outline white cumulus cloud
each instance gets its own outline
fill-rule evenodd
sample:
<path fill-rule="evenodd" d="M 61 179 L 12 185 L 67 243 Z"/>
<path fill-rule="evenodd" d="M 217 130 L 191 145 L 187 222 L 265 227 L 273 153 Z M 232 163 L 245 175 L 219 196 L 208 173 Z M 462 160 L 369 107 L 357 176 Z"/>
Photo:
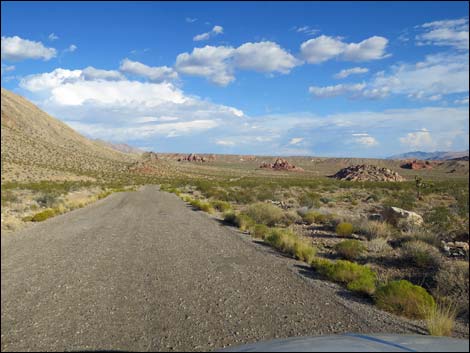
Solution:
<path fill-rule="evenodd" d="M 154 82 L 158 82 L 170 80 L 174 80 L 178 78 L 178 73 L 171 68 L 166 66 L 154 67 L 148 66 L 142 63 L 135 61 L 130 60 L 126 58 L 121 62 L 120 69 L 122 72 L 139 76 L 147 78 Z"/>
<path fill-rule="evenodd" d="M 51 59 L 55 57 L 57 53 L 56 49 L 52 48 L 48 48 L 44 46 L 41 42 L 37 42 L 21 38 L 17 36 L 9 37 L 1 36 L 1 58 L 7 60 L 15 61 L 19 61 L 27 59 L 42 59 L 46 61 Z"/>
<path fill-rule="evenodd" d="M 390 55 L 385 53 L 388 42 L 386 38 L 378 36 L 374 36 L 357 43 L 347 43 L 343 41 L 341 37 L 333 37 L 324 35 L 318 36 L 320 37 L 313 38 L 302 43 L 300 48 L 302 57 L 309 63 L 316 64 L 335 58 L 348 61 L 368 61 L 382 59 Z"/>

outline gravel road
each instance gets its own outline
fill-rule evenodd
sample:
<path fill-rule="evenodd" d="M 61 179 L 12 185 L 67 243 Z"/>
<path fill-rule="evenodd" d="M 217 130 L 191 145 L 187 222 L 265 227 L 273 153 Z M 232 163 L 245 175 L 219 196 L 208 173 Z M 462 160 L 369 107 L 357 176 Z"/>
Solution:
<path fill-rule="evenodd" d="M 283 337 L 353 332 L 364 333 L 424 333 L 420 325 L 380 311 L 334 284 L 319 279 L 302 263 L 285 257 L 201 212 L 193 211 L 175 195 L 161 192 L 154 186 L 147 186 L 136 192 L 118 193 L 87 207 L 51 219 L 19 232 L 1 236 L 1 351 L 122 350 L 126 351 L 213 350 L 228 346 Z"/>

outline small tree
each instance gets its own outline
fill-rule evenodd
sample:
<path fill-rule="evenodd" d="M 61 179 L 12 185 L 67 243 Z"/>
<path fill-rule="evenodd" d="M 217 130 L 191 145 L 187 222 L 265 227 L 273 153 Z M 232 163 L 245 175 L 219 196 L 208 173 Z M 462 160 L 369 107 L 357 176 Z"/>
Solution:
<path fill-rule="evenodd" d="M 423 189 L 432 187 L 433 185 L 432 183 L 423 181 L 423 180 L 421 177 L 417 176 L 415 176 L 415 183 L 417 194 L 417 198 L 418 200 L 422 200 L 422 198 L 421 194 Z"/>

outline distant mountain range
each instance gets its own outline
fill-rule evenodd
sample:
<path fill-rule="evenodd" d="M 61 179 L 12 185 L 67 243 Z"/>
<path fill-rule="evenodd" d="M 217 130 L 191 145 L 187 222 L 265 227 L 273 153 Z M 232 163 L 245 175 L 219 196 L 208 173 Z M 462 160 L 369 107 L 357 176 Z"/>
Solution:
<path fill-rule="evenodd" d="M 454 159 L 463 160 L 468 160 L 469 150 L 459 152 L 451 151 L 443 151 L 427 152 L 417 151 L 394 155 L 387 158 L 387 159 L 398 160 L 406 159 L 429 160 L 456 160 Z"/>

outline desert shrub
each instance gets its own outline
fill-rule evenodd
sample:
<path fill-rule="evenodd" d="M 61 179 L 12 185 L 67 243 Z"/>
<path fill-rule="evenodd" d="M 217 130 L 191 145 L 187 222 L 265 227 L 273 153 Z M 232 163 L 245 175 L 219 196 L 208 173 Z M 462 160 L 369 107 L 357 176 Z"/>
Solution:
<path fill-rule="evenodd" d="M 214 213 L 214 210 L 210 203 L 205 201 L 193 199 L 190 201 L 191 207 L 192 205 L 195 209 L 203 211 L 209 213 Z"/>
<path fill-rule="evenodd" d="M 441 244 L 441 241 L 439 236 L 436 232 L 432 232 L 424 230 L 421 229 L 420 231 L 416 232 L 413 234 L 411 234 L 411 238 L 421 241 L 437 248 L 439 248 Z"/>
<path fill-rule="evenodd" d="M 432 246 L 419 240 L 414 240 L 406 242 L 402 245 L 402 255 L 403 259 L 408 261 L 420 268 L 438 268 L 441 261 L 441 256 L 439 250 Z"/>
<path fill-rule="evenodd" d="M 278 207 L 268 203 L 257 202 L 249 206 L 244 212 L 250 217 L 257 223 L 264 224 L 268 226 L 273 226 L 282 221 L 284 216 L 284 213 L 282 209 Z"/>
<path fill-rule="evenodd" d="M 263 224 L 255 224 L 253 228 L 252 229 L 252 235 L 254 238 L 263 239 L 265 238 L 269 231 L 269 227 Z"/>
<path fill-rule="evenodd" d="M 239 230 L 245 231 L 251 228 L 252 227 L 254 227 L 255 223 L 249 216 L 243 213 L 237 214 L 233 211 L 228 211 L 224 213 L 224 221 L 237 227 L 241 229 Z"/>
<path fill-rule="evenodd" d="M 35 201 L 39 203 L 42 207 L 50 207 L 54 206 L 57 201 L 58 197 L 58 194 L 52 193 L 44 193 L 35 199 Z"/>
<path fill-rule="evenodd" d="M 292 211 L 285 211 L 281 222 L 282 224 L 288 226 L 294 223 L 297 223 L 301 221 L 302 219 L 295 211 L 291 210 Z"/>
<path fill-rule="evenodd" d="M 225 201 L 215 200 L 210 202 L 211 206 L 215 209 L 221 212 L 225 212 L 231 209 L 231 205 L 227 202 Z"/>
<path fill-rule="evenodd" d="M 334 262 L 327 260 L 320 260 L 315 259 L 312 263 L 312 266 L 320 273 L 334 281 L 346 284 L 349 290 L 366 294 L 371 295 L 375 292 L 377 278 L 376 273 L 366 266 L 360 265 L 349 261 L 341 260 Z"/>
<path fill-rule="evenodd" d="M 428 331 L 430 335 L 437 336 L 451 336 L 452 332 L 455 322 L 457 311 L 454 305 L 450 303 L 440 303 L 429 308 L 425 313 L 425 318 Z"/>
<path fill-rule="evenodd" d="M 378 254 L 384 254 L 389 252 L 393 249 L 392 248 L 388 243 L 386 239 L 382 238 L 376 238 L 371 240 L 366 243 L 367 249 L 371 252 Z"/>
<path fill-rule="evenodd" d="M 38 213 L 37 213 L 31 217 L 31 221 L 36 222 L 40 222 L 52 217 L 56 216 L 58 214 L 56 210 L 52 209 L 47 209 L 43 211 Z"/>
<path fill-rule="evenodd" d="M 353 229 L 353 225 L 350 223 L 344 222 L 342 222 L 337 225 L 335 230 L 338 235 L 343 236 L 348 236 L 352 235 Z"/>
<path fill-rule="evenodd" d="M 311 193 L 302 194 L 300 198 L 299 199 L 299 205 L 304 207 L 313 208 L 319 208 L 321 204 L 320 205 L 320 201 L 321 195 L 320 194 L 313 192 L 309 192 Z"/>
<path fill-rule="evenodd" d="M 327 215 L 321 213 L 317 211 L 307 211 L 302 218 L 307 224 L 320 223 L 322 224 L 327 222 Z"/>
<path fill-rule="evenodd" d="M 225 222 L 231 224 L 235 226 L 237 226 L 237 214 L 232 210 L 225 212 L 223 218 Z"/>
<path fill-rule="evenodd" d="M 283 252 L 291 255 L 297 259 L 310 263 L 313 259 L 316 253 L 316 249 L 306 240 L 301 238 L 290 230 L 285 229 L 273 228 L 265 238 L 266 242 L 275 248 Z"/>
<path fill-rule="evenodd" d="M 432 209 L 432 210 L 424 214 L 424 221 L 432 226 L 436 228 L 445 230 L 449 228 L 452 219 L 452 215 L 448 207 L 439 206 Z"/>
<path fill-rule="evenodd" d="M 382 238 L 386 239 L 392 236 L 393 232 L 393 228 L 389 223 L 379 221 L 375 221 L 363 220 L 357 226 L 357 232 L 366 236 L 367 239 L 370 240 L 377 238 Z"/>
<path fill-rule="evenodd" d="M 18 201 L 18 197 L 13 191 L 9 190 L 3 190 L 2 188 L 1 193 L 1 202 L 2 204 L 7 203 L 9 203 Z"/>
<path fill-rule="evenodd" d="M 354 260 L 362 256 L 366 250 L 365 246 L 358 240 L 346 240 L 336 244 L 335 249 L 339 255 L 346 259 L 350 260 Z"/>
<path fill-rule="evenodd" d="M 396 314 L 405 316 L 414 319 L 423 319 L 428 311 L 432 309 L 435 305 L 435 302 L 432 296 L 423 288 L 404 280 L 390 282 L 378 288 L 375 294 L 375 301 L 378 307 L 382 309 Z"/>
<path fill-rule="evenodd" d="M 436 275 L 434 279 L 436 284 L 433 292 L 437 297 L 446 298 L 452 301 L 456 306 L 459 314 L 468 314 L 469 283 L 469 264 L 465 261 L 452 261 L 443 263 Z"/>

